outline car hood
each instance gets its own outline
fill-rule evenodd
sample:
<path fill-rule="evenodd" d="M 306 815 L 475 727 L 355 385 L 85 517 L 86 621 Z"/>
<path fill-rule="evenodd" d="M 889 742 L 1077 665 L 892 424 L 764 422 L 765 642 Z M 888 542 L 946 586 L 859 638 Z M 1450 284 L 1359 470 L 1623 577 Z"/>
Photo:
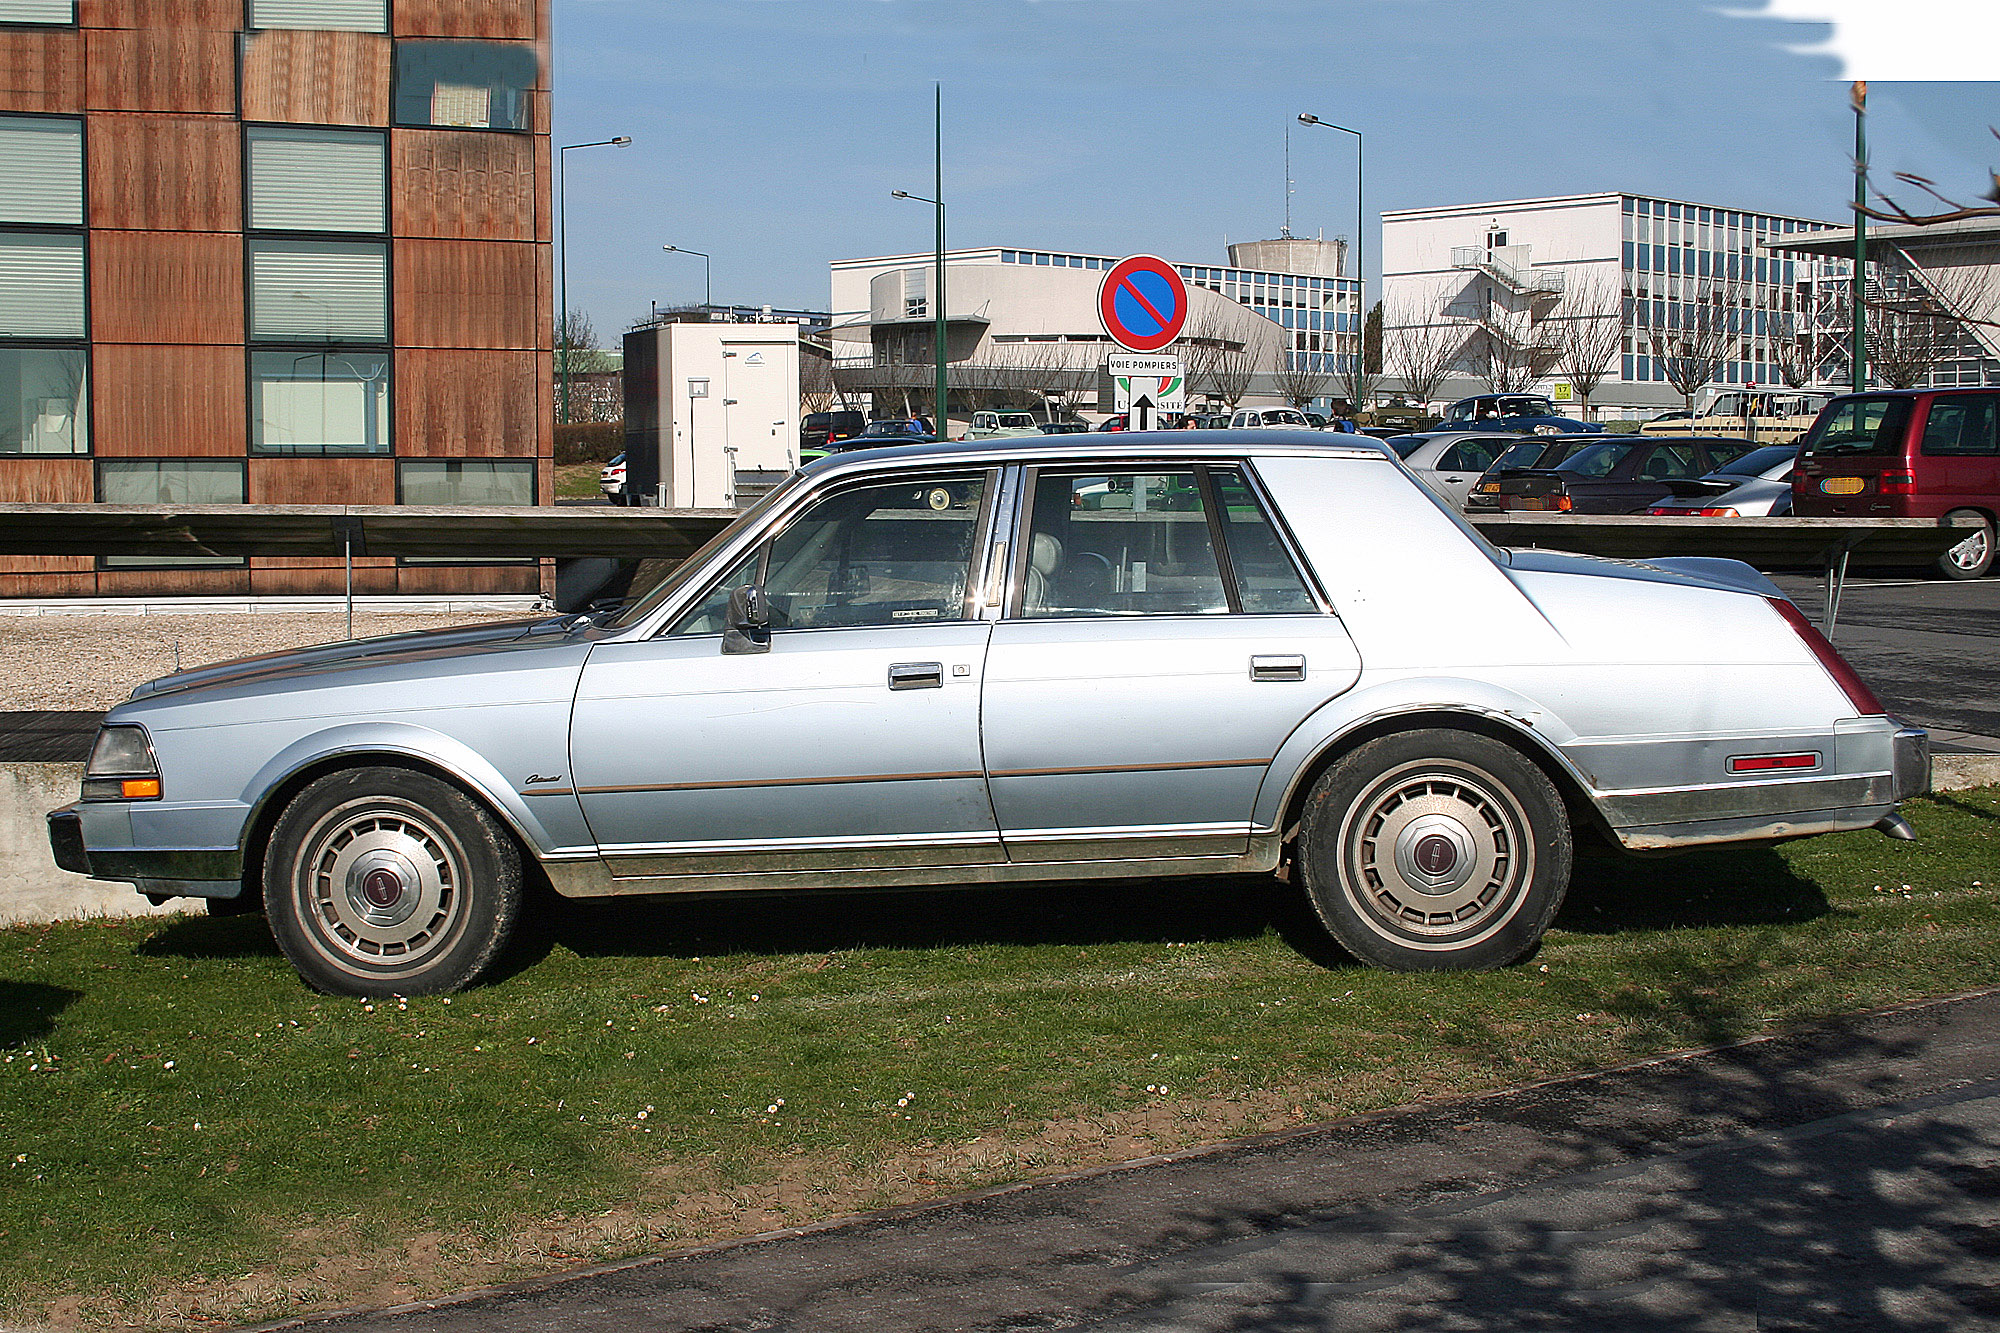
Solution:
<path fill-rule="evenodd" d="M 338 668 L 438 661 L 477 654 L 535 636 L 548 635 L 551 642 L 558 642 L 579 618 L 564 615 L 413 632 L 347 641 L 230 660 L 174 673 L 136 686 L 130 697 L 137 700 L 196 690 L 289 680 Z"/>

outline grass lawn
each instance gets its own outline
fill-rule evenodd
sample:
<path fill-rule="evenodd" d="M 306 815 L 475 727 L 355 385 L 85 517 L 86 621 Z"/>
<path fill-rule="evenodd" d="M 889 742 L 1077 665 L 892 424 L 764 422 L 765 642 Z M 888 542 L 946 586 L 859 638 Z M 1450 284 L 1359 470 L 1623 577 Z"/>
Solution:
<path fill-rule="evenodd" d="M 1867 833 L 1660 860 L 1586 859 L 1556 929 L 1534 961 L 1497 974 L 1394 976 L 1340 963 L 1299 928 L 1289 893 L 1266 881 L 1177 882 L 786 900 L 563 904 L 496 984 L 453 998 L 367 1003 L 306 993 L 254 918 L 74 923 L 0 930 L 0 1319 L 77 1326 L 264 1318 L 321 1305 L 409 1298 L 625 1254 L 673 1247 L 1437 1096 L 1494 1088 L 1894 1002 L 2000 983 L 2000 790 L 1913 801 L 1914 845 Z"/>
<path fill-rule="evenodd" d="M 601 498 L 602 493 L 599 481 L 603 464 L 597 463 L 560 465 L 555 468 L 554 493 L 557 499 L 572 498 Z"/>

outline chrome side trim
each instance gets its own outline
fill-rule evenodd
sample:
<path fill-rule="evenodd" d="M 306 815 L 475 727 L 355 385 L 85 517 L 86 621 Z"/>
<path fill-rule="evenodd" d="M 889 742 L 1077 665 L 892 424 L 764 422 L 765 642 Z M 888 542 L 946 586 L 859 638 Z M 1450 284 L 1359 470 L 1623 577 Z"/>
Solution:
<path fill-rule="evenodd" d="M 985 776 L 997 779 L 1002 778 L 1090 775 L 1219 769 L 1266 766 L 1272 761 L 1268 758 L 1258 759 L 1216 760 L 1146 764 L 995 770 Z"/>
<path fill-rule="evenodd" d="M 1005 854 L 998 835 L 954 833 L 857 838 L 852 836 L 614 845 L 603 849 L 609 874 L 617 878 L 842 871 L 895 866 L 964 866 L 1003 861 Z"/>
<path fill-rule="evenodd" d="M 1861 830 L 1872 827 L 1891 808 L 1885 804 L 1854 808 L 1802 811 L 1779 815 L 1760 815 L 1614 828 L 1614 832 L 1623 847 L 1633 852 L 1668 851 L 1715 844 L 1775 842 L 1829 832 Z"/>
<path fill-rule="evenodd" d="M 596 795 L 786 787 L 916 781 L 983 779 L 986 774 L 976 770 L 924 773 L 870 774 L 815 777 L 577 787 L 574 793 Z"/>
<path fill-rule="evenodd" d="M 1087 861 L 996 862 L 961 866 L 911 866 L 888 868 L 799 870 L 786 872 L 679 874 L 613 877 L 608 872 L 594 875 L 578 863 L 546 867 L 557 890 L 569 897 L 763 891 L 865 890 L 1066 880 L 1258 873 L 1275 868 L 1275 843 L 1250 854 Z"/>
<path fill-rule="evenodd" d="M 1865 807 L 1888 807 L 1897 800 L 1893 775 L 1882 772 L 1833 776 L 1823 775 L 1774 781 L 1603 792 L 1598 794 L 1598 806 L 1621 839 L 1625 829 L 1756 818 Z"/>
<path fill-rule="evenodd" d="M 1243 856 L 1253 826 L 1245 822 L 1167 826 L 1092 827 L 1002 831 L 1010 861 L 1020 863 L 1119 861 L 1136 859 L 1228 857 Z"/>
<path fill-rule="evenodd" d="M 236 846 L 214 848 L 142 847 L 87 848 L 91 877 L 116 881 L 159 880 L 196 881 L 240 880 L 243 872 L 243 855 Z"/>

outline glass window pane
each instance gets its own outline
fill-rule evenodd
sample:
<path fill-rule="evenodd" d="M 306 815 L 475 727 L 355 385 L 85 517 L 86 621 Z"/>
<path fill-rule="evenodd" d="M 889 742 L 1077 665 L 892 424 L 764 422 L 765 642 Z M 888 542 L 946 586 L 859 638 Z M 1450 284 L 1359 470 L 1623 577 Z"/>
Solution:
<path fill-rule="evenodd" d="M 984 475 L 972 474 L 857 488 L 836 493 L 811 506 L 772 540 L 765 580 L 773 630 L 906 624 L 962 618 L 978 518 L 985 487 Z"/>
<path fill-rule="evenodd" d="M 535 464 L 530 461 L 459 460 L 406 461 L 399 464 L 400 502 L 407 505 L 533 505 L 535 500 Z"/>
<path fill-rule="evenodd" d="M 671 628 L 669 636 L 691 636 L 723 633 L 726 628 L 726 615 L 729 599 L 735 588 L 757 581 L 759 564 L 765 547 L 761 544 L 720 580 L 707 597 Z"/>
<path fill-rule="evenodd" d="M 1968 396 L 1960 398 L 1934 400 L 1926 422 L 1920 450 L 1924 455 L 1993 455 L 1996 451 L 1995 426 L 1996 407 L 2000 399 L 1986 396 Z"/>
<path fill-rule="evenodd" d="M 1228 605 L 1194 474 L 1190 471 L 1122 471 L 1044 474 L 1038 479 L 1026 559 L 1022 614 L 1030 618 L 1096 615 L 1174 615 L 1227 613 Z"/>
<path fill-rule="evenodd" d="M 250 27 L 255 28 L 295 28 L 387 32 L 387 0 L 250 0 Z"/>
<path fill-rule="evenodd" d="M 255 240 L 249 242 L 251 257 L 251 334 L 252 338 L 300 341 L 387 341 L 387 249 L 379 243 Z"/>
<path fill-rule="evenodd" d="M 0 222 L 60 225 L 83 225 L 82 123 L 74 120 L 0 116 Z"/>
<path fill-rule="evenodd" d="M 534 49 L 525 45 L 481 42 L 403 41 L 396 43 L 395 78 L 395 124 L 507 130 L 528 130 L 528 92 L 535 84 L 538 69 Z"/>
<path fill-rule="evenodd" d="M 71 454 L 88 452 L 88 411 L 87 356 L 82 349 L 0 348 L 0 454 Z"/>
<path fill-rule="evenodd" d="M 246 475 L 243 461 L 224 459 L 167 459 L 159 460 L 109 460 L 98 463 L 102 502 L 112 504 L 188 504 L 243 503 L 246 498 Z"/>
<path fill-rule="evenodd" d="M 251 448 L 254 453 L 304 455 L 390 453 L 389 357 L 385 354 L 260 351 L 252 354 Z"/>
<path fill-rule="evenodd" d="M 70 24 L 76 22 L 74 0 L 0 0 L 0 23 Z"/>
<path fill-rule="evenodd" d="M 0 336 L 59 338 L 82 338 L 85 332 L 83 239 L 80 235 L 0 234 Z"/>
<path fill-rule="evenodd" d="M 1225 517 L 1224 531 L 1243 612 L 1255 614 L 1313 613 L 1318 610 L 1306 585 L 1240 472 L 1234 468 L 1210 470 Z"/>
<path fill-rule="evenodd" d="M 249 178 L 248 199 L 251 229 L 380 232 L 385 231 L 385 136 L 375 133 L 254 126 L 247 129 Z"/>

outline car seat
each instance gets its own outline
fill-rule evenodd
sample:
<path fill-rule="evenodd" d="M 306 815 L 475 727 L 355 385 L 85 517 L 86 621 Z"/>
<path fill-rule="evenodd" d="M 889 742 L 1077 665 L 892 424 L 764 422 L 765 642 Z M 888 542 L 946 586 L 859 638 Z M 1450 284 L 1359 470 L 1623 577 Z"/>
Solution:
<path fill-rule="evenodd" d="M 1037 532 L 1032 535 L 1024 593 L 1024 612 L 1032 614 L 1049 609 L 1051 581 L 1063 562 L 1063 544 L 1051 534 Z"/>

